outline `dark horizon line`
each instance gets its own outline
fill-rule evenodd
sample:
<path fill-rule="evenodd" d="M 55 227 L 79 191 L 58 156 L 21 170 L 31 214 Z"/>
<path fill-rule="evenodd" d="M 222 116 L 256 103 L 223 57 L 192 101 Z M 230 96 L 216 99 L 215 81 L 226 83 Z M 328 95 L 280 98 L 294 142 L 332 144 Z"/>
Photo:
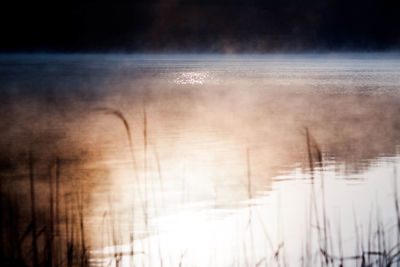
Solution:
<path fill-rule="evenodd" d="M 208 54 L 213 55 L 247 54 L 251 55 L 264 54 L 315 54 L 338 53 L 400 53 L 400 46 L 392 46 L 394 47 L 374 48 L 355 48 L 351 47 L 335 48 L 312 48 L 290 49 L 272 49 L 268 50 L 246 49 L 231 50 L 213 49 L 175 49 L 171 48 L 159 49 L 118 49 L 114 48 L 102 49 L 56 49 L 46 48 L 42 49 L 38 48 L 18 49 L 0 49 L 0 54 L 4 55 L 5 54 L 124 54 L 122 55 L 131 54 Z"/>

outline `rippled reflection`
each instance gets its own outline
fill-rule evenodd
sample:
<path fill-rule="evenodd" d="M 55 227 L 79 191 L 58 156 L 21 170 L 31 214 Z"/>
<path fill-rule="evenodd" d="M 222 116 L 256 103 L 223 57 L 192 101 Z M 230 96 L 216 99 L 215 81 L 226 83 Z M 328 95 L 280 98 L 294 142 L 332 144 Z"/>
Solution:
<path fill-rule="evenodd" d="M 303 55 L 250 57 L 225 57 L 219 56 L 176 58 L 172 56 L 158 60 L 151 56 L 96 56 L 83 58 L 71 56 L 22 57 L 12 56 L 0 58 L 1 84 L 4 95 L 0 109 L 9 116 L 2 118 L 0 147 L 2 154 L 0 170 L 5 180 L 7 194 L 14 192 L 23 199 L 28 197 L 29 158 L 26 151 L 31 150 L 35 158 L 34 172 L 38 185 L 38 204 L 46 215 L 50 196 L 48 182 L 50 177 L 60 179 L 61 217 L 78 220 L 77 208 L 84 206 L 84 228 L 91 250 L 91 263 L 101 265 L 184 266 L 283 265 L 285 261 L 295 266 L 303 260 L 308 267 L 306 253 L 318 250 L 316 213 L 321 216 L 325 202 L 331 240 L 330 253 L 340 255 L 339 230 L 342 237 L 344 254 L 350 258 L 357 253 L 353 241 L 362 236 L 368 240 L 367 226 L 382 223 L 392 224 L 394 205 L 393 199 L 394 179 L 399 162 L 400 64 L 397 55 L 340 55 L 321 56 Z M 309 131 L 324 160 L 311 175 L 305 127 Z M 57 227 L 61 229 L 60 239 L 64 237 L 69 220 L 60 220 Z M 23 72 L 17 65 L 29 61 Z M 359 237 L 354 236 L 354 228 L 360 229 Z M 60 168 L 56 167 L 55 158 L 59 159 Z M 322 180 L 325 192 L 323 201 Z M 312 202 L 313 193 L 317 208 Z"/>
<path fill-rule="evenodd" d="M 191 85 L 203 85 L 206 80 L 210 79 L 210 74 L 207 72 L 181 72 L 175 74 L 176 78 L 174 79 L 174 83 L 182 85 L 188 84 Z"/>

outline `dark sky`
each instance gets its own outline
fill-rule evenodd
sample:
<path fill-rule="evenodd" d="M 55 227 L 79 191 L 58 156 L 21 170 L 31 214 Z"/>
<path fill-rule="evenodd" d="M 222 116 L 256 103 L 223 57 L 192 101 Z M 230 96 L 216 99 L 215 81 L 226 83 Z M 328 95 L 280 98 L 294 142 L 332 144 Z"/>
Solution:
<path fill-rule="evenodd" d="M 42 1 L 27 1 L 13 0 L 0 3 L 1 51 L 46 52 L 56 51 L 65 52 L 164 52 L 170 51 L 179 52 L 244 52 L 354 50 L 398 50 L 400 46 L 400 1 L 370 0 L 284 0 L 279 1 L 243 0 L 168 0 L 92 1 L 62 0 L 49 3 Z"/>

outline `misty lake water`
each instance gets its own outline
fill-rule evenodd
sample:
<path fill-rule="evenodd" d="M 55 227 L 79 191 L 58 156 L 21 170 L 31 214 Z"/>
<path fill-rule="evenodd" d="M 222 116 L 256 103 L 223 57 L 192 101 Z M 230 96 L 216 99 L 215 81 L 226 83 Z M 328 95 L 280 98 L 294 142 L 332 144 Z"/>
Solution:
<path fill-rule="evenodd" d="M 364 250 L 376 250 L 379 242 L 389 251 L 397 242 L 395 198 L 397 169 L 400 163 L 400 55 L 388 53 L 347 53 L 341 54 L 238 55 L 0 55 L 1 124 L 0 128 L 1 176 L 5 183 L 2 194 L 28 195 L 28 175 L 27 150 L 31 151 L 35 159 L 35 172 L 38 181 L 36 198 L 39 206 L 48 203 L 47 177 L 52 171 L 48 164 L 56 157 L 60 159 L 60 176 L 63 198 L 73 207 L 76 194 L 80 196 L 84 212 L 85 232 L 91 248 L 91 264 L 104 266 L 111 264 L 131 266 L 260 266 L 271 265 L 308 266 L 321 264 L 318 258 L 313 256 L 321 250 L 321 243 L 333 258 L 345 257 L 350 266 L 361 259 L 350 259 Z M 385 241 L 377 241 L 379 227 L 385 230 Z M 324 244 L 318 234 L 323 235 L 324 229 L 330 244 Z M 318 150 L 323 162 L 317 162 Z"/>

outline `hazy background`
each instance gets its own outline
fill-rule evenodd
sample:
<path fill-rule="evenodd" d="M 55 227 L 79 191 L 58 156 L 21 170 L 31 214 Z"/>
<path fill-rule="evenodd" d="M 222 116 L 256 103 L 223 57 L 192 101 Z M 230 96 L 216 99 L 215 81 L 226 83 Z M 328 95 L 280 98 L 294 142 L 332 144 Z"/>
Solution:
<path fill-rule="evenodd" d="M 68 1 L 64 0 L 50 3 L 43 1 L 6 1 L 2 3 L 0 11 L 0 28 L 2 36 L 0 51 L 18 51 L 51 52 L 55 51 L 74 52 L 80 51 L 101 52 L 230 52 L 317 51 L 344 50 L 394 50 L 399 48 L 400 24 L 397 16 L 400 5 L 398 1 L 359 0 L 346 1 L 342 0 L 312 0 L 298 1 L 294 0 L 272 1 L 250 0 L 166 0 Z"/>

